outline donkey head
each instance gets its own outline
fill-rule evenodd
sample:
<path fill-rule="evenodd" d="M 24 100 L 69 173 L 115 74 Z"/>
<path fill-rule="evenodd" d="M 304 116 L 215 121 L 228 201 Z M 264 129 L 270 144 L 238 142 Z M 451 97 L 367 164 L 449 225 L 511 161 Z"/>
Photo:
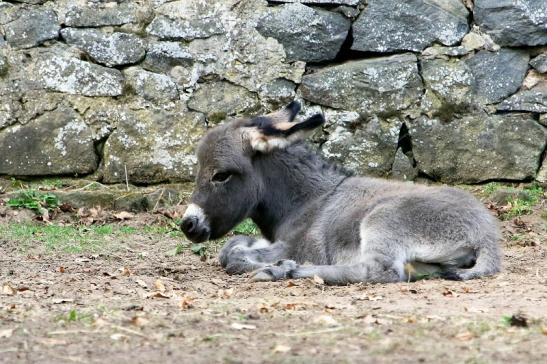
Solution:
<path fill-rule="evenodd" d="M 189 205 L 182 219 L 181 229 L 191 241 L 200 242 L 221 237 L 252 213 L 259 203 L 264 192 L 262 177 L 253 167 L 253 160 L 260 154 L 270 153 L 278 149 L 282 149 L 294 142 L 304 138 L 315 128 L 324 123 L 322 114 L 317 114 L 303 121 L 295 121 L 295 117 L 300 110 L 300 103 L 292 102 L 283 109 L 273 113 L 249 119 L 238 119 L 210 130 L 200 142 L 197 149 L 198 169 L 195 189 L 191 197 Z"/>

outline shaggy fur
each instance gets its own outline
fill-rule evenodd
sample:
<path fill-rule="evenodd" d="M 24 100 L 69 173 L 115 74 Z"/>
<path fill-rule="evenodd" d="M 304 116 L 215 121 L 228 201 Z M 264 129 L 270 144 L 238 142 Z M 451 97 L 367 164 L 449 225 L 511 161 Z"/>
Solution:
<path fill-rule="evenodd" d="M 198 146 L 199 167 L 195 190 L 191 198 L 194 207 L 183 218 L 182 229 L 190 239 L 197 242 L 221 237 L 245 218 L 250 217 L 259 227 L 265 239 L 236 236 L 226 243 L 220 254 L 220 262 L 229 274 L 237 274 L 254 271 L 254 280 L 260 281 L 319 276 L 328 284 L 346 284 L 356 282 L 395 282 L 435 274 L 451 279 L 470 279 L 493 274 L 500 270 L 499 230 L 496 221 L 480 202 L 466 192 L 451 187 L 432 187 L 365 177 L 352 176 L 326 162 L 294 138 L 321 124 L 322 116 L 318 115 L 299 123 L 293 121 L 300 105 L 292 103 L 279 113 L 248 120 L 238 120 L 215 128 L 208 133 Z"/>

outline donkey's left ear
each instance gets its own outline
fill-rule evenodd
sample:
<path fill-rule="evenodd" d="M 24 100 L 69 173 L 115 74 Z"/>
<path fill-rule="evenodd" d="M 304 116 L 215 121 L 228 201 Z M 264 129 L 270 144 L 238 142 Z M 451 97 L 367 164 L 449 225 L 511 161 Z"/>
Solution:
<path fill-rule="evenodd" d="M 323 124 L 325 120 L 322 114 L 316 114 L 303 121 L 293 121 L 301 106 L 297 102 L 293 102 L 285 108 L 275 113 L 251 119 L 245 126 L 246 132 L 253 150 L 263 152 L 268 152 L 277 149 L 283 149 L 292 143 L 306 138 L 316 128 Z"/>

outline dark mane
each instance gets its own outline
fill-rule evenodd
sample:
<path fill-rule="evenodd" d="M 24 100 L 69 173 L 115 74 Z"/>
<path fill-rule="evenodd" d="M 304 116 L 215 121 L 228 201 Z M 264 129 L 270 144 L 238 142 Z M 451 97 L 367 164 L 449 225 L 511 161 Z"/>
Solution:
<path fill-rule="evenodd" d="M 315 147 L 304 141 L 298 141 L 287 148 L 286 151 L 293 155 L 298 156 L 300 160 L 315 169 L 323 171 L 327 173 L 331 173 L 348 177 L 354 176 L 355 172 L 334 161 L 325 159 L 318 151 Z"/>

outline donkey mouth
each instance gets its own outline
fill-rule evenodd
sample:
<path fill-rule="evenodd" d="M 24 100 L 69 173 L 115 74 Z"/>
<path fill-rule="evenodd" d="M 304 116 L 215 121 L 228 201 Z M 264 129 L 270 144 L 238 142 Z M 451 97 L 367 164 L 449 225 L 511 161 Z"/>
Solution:
<path fill-rule="evenodd" d="M 196 243 L 201 243 L 206 241 L 209 240 L 211 234 L 209 229 L 204 229 L 204 230 L 190 234 L 185 233 L 186 236 L 191 242 Z"/>

